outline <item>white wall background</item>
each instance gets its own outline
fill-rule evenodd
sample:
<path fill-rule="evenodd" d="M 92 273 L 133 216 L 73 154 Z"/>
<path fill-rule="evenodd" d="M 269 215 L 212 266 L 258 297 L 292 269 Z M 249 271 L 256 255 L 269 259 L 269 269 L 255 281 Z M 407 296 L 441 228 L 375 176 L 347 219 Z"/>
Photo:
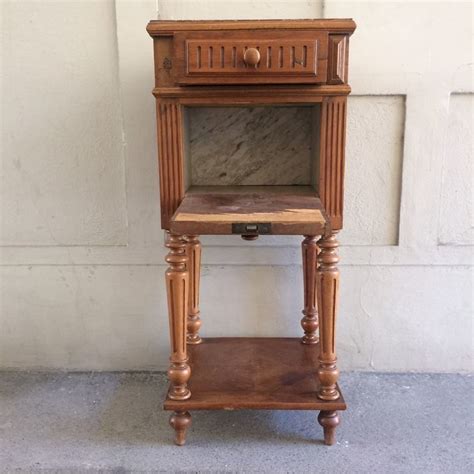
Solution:
<path fill-rule="evenodd" d="M 158 16 L 156 1 L 1 1 L 1 233 L 0 368 L 133 369 L 163 369 L 167 366 L 168 334 L 165 300 L 163 235 L 160 229 L 153 86 L 152 41 L 145 32 L 146 22 Z M 468 2 L 383 2 L 207 0 L 158 1 L 161 19 L 353 17 L 359 26 L 351 41 L 350 81 L 354 91 L 349 101 L 345 230 L 341 234 L 342 289 L 338 343 L 340 366 L 345 369 L 443 371 L 470 371 L 472 362 L 473 264 L 472 147 L 473 112 L 472 5 Z M 204 238 L 202 290 L 203 335 L 299 335 L 302 299 L 299 238 L 262 238 L 251 244 L 237 238 Z"/>

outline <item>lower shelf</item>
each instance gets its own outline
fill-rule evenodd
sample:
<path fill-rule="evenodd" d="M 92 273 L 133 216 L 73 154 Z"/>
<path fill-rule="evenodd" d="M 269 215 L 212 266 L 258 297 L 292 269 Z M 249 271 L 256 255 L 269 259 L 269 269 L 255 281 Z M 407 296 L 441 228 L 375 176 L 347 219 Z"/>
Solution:
<path fill-rule="evenodd" d="M 317 398 L 319 386 L 317 375 L 319 345 L 303 345 L 298 338 L 208 338 L 198 345 L 188 345 L 189 363 L 191 367 L 191 378 L 188 385 L 192 394 L 190 399 L 183 401 L 166 400 L 163 407 L 167 410 L 258 409 L 343 410 L 347 409 L 342 395 L 336 401 L 324 401 Z"/>

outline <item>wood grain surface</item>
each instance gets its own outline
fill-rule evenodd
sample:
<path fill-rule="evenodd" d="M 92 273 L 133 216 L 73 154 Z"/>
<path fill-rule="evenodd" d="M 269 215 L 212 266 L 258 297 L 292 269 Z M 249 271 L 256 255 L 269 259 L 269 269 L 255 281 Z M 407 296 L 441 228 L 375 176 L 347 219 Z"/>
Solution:
<path fill-rule="evenodd" d="M 166 400 L 164 406 L 166 410 L 184 411 L 190 410 L 231 409 L 290 409 L 313 410 L 343 410 L 347 407 L 341 394 L 337 400 L 329 401 L 320 400 L 317 396 L 319 384 L 317 375 L 319 344 L 310 345 L 302 344 L 300 338 L 206 338 L 202 344 L 188 347 L 192 376 L 189 382 L 192 398 L 183 401 Z"/>
<path fill-rule="evenodd" d="M 232 234 L 232 223 L 271 223 L 271 234 L 316 235 L 321 235 L 325 233 L 327 221 L 324 216 L 319 198 L 315 195 L 286 193 L 279 191 L 273 192 L 270 186 L 255 187 L 261 190 L 249 193 L 246 186 L 240 186 L 242 191 L 197 193 L 188 192 L 171 220 L 171 228 L 173 232 L 181 234 Z"/>

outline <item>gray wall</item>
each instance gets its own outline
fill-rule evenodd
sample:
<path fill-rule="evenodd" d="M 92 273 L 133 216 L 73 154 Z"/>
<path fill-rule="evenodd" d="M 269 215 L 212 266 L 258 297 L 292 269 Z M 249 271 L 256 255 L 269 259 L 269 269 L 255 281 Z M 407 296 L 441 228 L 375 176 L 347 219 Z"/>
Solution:
<path fill-rule="evenodd" d="M 150 93 L 153 86 L 152 42 L 145 32 L 146 21 L 157 17 L 156 1 L 116 1 L 82 2 L 2 2 L 2 127 L 0 367 L 82 369 L 162 369 L 167 366 L 168 334 L 163 275 L 165 251 L 159 221 L 154 100 Z M 341 253 L 342 287 L 338 349 L 341 368 L 376 370 L 461 371 L 471 369 L 472 343 L 472 49 L 471 4 L 447 2 L 420 3 L 281 1 L 159 1 L 159 13 L 162 19 L 353 17 L 359 25 L 351 43 L 350 96 L 347 145 L 346 216 Z M 202 293 L 203 335 L 299 335 L 302 304 L 302 290 L 299 239 L 266 237 L 249 244 L 237 238 L 204 238 Z"/>

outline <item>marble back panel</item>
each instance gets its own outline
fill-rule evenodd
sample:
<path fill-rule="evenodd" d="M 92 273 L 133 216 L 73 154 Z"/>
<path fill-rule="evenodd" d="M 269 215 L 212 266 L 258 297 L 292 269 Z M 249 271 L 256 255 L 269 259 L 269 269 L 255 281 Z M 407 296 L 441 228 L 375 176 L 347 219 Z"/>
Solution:
<path fill-rule="evenodd" d="M 312 149 L 313 133 L 316 129 L 313 123 L 313 106 L 264 106 L 259 107 L 187 107 L 187 135 L 188 183 L 195 186 L 212 185 L 311 185 L 313 153 Z"/>

